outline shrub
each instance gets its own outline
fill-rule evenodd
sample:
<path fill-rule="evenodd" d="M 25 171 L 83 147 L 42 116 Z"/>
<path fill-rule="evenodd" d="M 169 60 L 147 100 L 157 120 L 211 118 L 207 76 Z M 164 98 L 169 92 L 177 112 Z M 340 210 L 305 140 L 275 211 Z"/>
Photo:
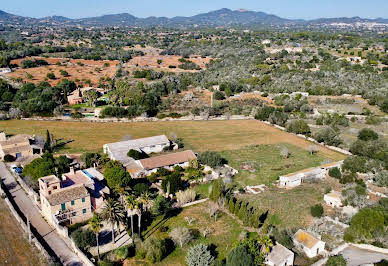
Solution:
<path fill-rule="evenodd" d="M 261 108 L 260 108 L 255 115 L 255 119 L 264 121 L 268 120 L 269 116 L 277 109 L 273 108 L 275 107 L 265 106 Z"/>
<path fill-rule="evenodd" d="M 326 144 L 326 145 L 335 146 L 339 146 L 342 142 L 342 141 L 339 136 L 338 132 L 329 127 L 327 127 L 320 130 L 314 134 L 314 138 L 320 143 L 322 142 Z"/>
<path fill-rule="evenodd" d="M 169 175 L 164 179 L 162 181 L 162 188 L 165 193 L 174 194 L 182 188 L 181 172 L 173 172 L 173 173 Z"/>
<path fill-rule="evenodd" d="M 133 188 L 134 192 L 138 195 L 140 195 L 144 193 L 149 191 L 149 187 L 145 184 L 143 183 L 140 183 L 136 184 Z"/>
<path fill-rule="evenodd" d="M 166 213 L 170 210 L 171 206 L 169 201 L 163 196 L 162 195 L 158 195 L 154 201 L 153 206 L 152 204 L 151 211 L 152 215 L 157 216 Z"/>
<path fill-rule="evenodd" d="M 371 129 L 367 128 L 363 128 L 358 134 L 358 139 L 365 141 L 373 140 L 377 140 L 379 138 L 377 133 Z"/>
<path fill-rule="evenodd" d="M 85 250 L 87 248 L 92 246 L 96 246 L 96 238 L 94 233 L 89 229 L 88 229 L 84 231 L 81 229 L 77 229 L 77 230 L 71 233 L 71 237 L 74 241 L 77 247 L 81 249 L 81 250 Z"/>
<path fill-rule="evenodd" d="M 363 173 L 366 171 L 366 166 L 365 168 L 366 163 L 366 159 L 360 156 L 358 156 L 352 155 L 354 156 L 350 156 L 345 159 L 342 166 L 342 170 L 345 171 L 347 170 L 354 173 L 358 172 Z"/>
<path fill-rule="evenodd" d="M 179 245 L 181 248 L 188 243 L 193 239 L 193 236 L 188 228 L 184 227 L 176 227 L 169 233 L 169 237 L 172 239 L 175 244 L 175 245 Z"/>
<path fill-rule="evenodd" d="M 195 191 L 191 189 L 188 189 L 184 191 L 178 191 L 176 194 L 177 199 L 178 203 L 182 205 L 190 202 L 194 201 L 196 197 L 196 193 Z"/>
<path fill-rule="evenodd" d="M 320 204 L 315 205 L 310 207 L 310 212 L 313 217 L 322 217 L 323 213 L 323 206 Z"/>
<path fill-rule="evenodd" d="M 145 258 L 152 263 L 159 262 L 161 261 L 166 253 L 166 249 L 165 242 L 162 240 L 155 237 L 149 237 L 142 243 L 141 247 L 137 250 L 139 256 Z"/>
<path fill-rule="evenodd" d="M 310 134 L 311 131 L 310 128 L 307 123 L 303 120 L 294 120 L 287 124 L 286 128 L 288 132 L 291 132 L 297 134 Z"/>
<path fill-rule="evenodd" d="M 56 79 L 56 77 L 54 73 L 50 72 L 49 73 L 48 72 L 46 76 L 48 79 L 52 79 L 52 80 Z"/>
<path fill-rule="evenodd" d="M 329 175 L 330 176 L 334 178 L 341 179 L 342 174 L 341 173 L 340 169 L 338 167 L 334 167 L 334 168 L 329 169 L 328 173 Z"/>
<path fill-rule="evenodd" d="M 114 249 L 114 254 L 117 259 L 121 261 L 122 261 L 128 257 L 129 253 L 128 246 L 124 246 L 119 248 L 118 247 L 115 251 Z"/>
<path fill-rule="evenodd" d="M 328 258 L 326 265 L 327 266 L 346 266 L 347 264 L 346 260 L 344 259 L 342 255 L 335 255 L 337 256 L 332 256 Z"/>
<path fill-rule="evenodd" d="M 211 254 L 210 250 L 209 250 L 207 245 L 200 243 L 190 248 L 187 253 L 186 257 L 186 261 L 188 265 L 189 266 L 210 266 L 214 260 L 214 258 Z"/>
<path fill-rule="evenodd" d="M 9 154 L 6 154 L 4 157 L 4 162 L 11 162 L 15 161 L 15 157 Z"/>
<path fill-rule="evenodd" d="M 221 156 L 219 153 L 211 151 L 205 151 L 207 152 L 203 152 L 198 155 L 198 160 L 201 164 L 209 166 L 213 168 L 219 166 L 220 166 L 226 163 L 225 159 L 221 157 Z"/>
<path fill-rule="evenodd" d="M 215 91 L 213 96 L 215 100 L 224 100 L 225 98 L 224 92 L 223 94 L 221 91 Z"/>

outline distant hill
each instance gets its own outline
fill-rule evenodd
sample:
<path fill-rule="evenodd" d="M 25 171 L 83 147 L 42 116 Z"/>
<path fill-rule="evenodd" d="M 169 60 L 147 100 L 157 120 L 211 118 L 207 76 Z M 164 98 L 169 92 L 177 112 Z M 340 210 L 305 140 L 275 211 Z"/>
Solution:
<path fill-rule="evenodd" d="M 352 24 L 359 22 L 364 23 L 370 22 L 373 23 L 383 23 L 388 24 L 388 19 L 379 18 L 375 19 L 366 19 L 358 17 L 346 18 L 347 17 L 337 18 L 323 18 L 311 20 L 294 20 L 282 18 L 278 16 L 261 12 L 245 10 L 232 10 L 225 8 L 218 10 L 187 17 L 179 16 L 171 18 L 163 17 L 155 17 L 139 18 L 127 13 L 115 14 L 79 19 L 72 19 L 61 16 L 53 16 L 42 18 L 31 18 L 10 14 L 0 10 L 0 24 L 14 24 L 45 25 L 50 24 L 54 25 L 73 26 L 77 25 L 86 26 L 128 26 L 151 27 L 208 27 L 231 26 L 245 26 L 270 25 L 302 25 L 343 23 Z"/>

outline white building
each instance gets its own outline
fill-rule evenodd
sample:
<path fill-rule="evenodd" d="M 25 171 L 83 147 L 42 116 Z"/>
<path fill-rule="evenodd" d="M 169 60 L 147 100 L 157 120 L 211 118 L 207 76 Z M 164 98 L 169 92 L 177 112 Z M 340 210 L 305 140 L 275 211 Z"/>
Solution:
<path fill-rule="evenodd" d="M 299 229 L 295 234 L 293 238 L 293 242 L 296 248 L 297 248 L 305 253 L 309 258 L 313 258 L 322 253 L 325 251 L 325 242 L 324 242 L 308 233 L 306 231 Z"/>
<path fill-rule="evenodd" d="M 340 192 L 335 191 L 331 191 L 330 193 L 324 195 L 324 200 L 326 204 L 332 207 L 341 207 L 342 205 L 342 196 Z"/>
<path fill-rule="evenodd" d="M 11 73 L 12 72 L 11 68 L 0 68 L 0 74 L 4 74 Z"/>
<path fill-rule="evenodd" d="M 105 154 L 107 154 L 110 159 L 120 161 L 124 166 L 134 161 L 133 159 L 127 156 L 128 151 L 132 149 L 137 151 L 146 153 L 146 154 L 162 152 L 164 148 L 170 146 L 170 142 L 165 135 L 156 136 L 150 137 L 131 140 L 117 142 L 103 145 L 103 150 Z"/>
<path fill-rule="evenodd" d="M 279 177 L 279 187 L 284 188 L 293 188 L 298 186 L 301 185 L 302 181 L 302 178 L 303 174 L 299 173 L 295 174 L 291 174 Z"/>
<path fill-rule="evenodd" d="M 278 243 L 272 248 L 272 249 L 268 256 L 267 256 L 265 264 L 267 265 L 274 266 L 292 266 L 294 261 L 294 253 L 282 245 Z"/>

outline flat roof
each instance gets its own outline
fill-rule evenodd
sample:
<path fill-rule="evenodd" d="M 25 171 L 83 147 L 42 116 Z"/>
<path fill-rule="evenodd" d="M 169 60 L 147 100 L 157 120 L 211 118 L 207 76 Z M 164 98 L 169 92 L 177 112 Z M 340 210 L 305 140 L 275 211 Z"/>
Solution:
<path fill-rule="evenodd" d="M 288 249 L 282 245 L 278 243 L 272 248 L 272 249 L 270 253 L 267 258 L 267 260 L 272 262 L 275 265 L 283 265 L 284 261 L 288 259 L 289 257 L 294 255 L 293 252 Z"/>
<path fill-rule="evenodd" d="M 310 234 L 303 230 L 300 229 L 295 233 L 294 238 L 295 240 L 304 246 L 308 248 L 311 248 L 315 246 L 320 240 L 316 238 Z"/>

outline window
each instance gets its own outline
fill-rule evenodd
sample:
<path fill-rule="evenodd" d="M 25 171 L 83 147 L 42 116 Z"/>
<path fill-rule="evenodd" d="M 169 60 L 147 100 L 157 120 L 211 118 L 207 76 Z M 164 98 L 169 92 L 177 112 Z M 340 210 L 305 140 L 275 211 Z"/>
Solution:
<path fill-rule="evenodd" d="M 72 215 L 73 217 L 76 216 L 76 212 L 73 212 Z"/>
<path fill-rule="evenodd" d="M 83 208 L 82 213 L 85 214 L 87 210 L 85 208 L 84 210 Z"/>
<path fill-rule="evenodd" d="M 61 206 L 62 211 L 65 211 L 66 209 L 65 203 L 62 203 Z"/>
<path fill-rule="evenodd" d="M 71 205 L 74 205 L 75 203 L 73 199 L 71 202 Z"/>
<path fill-rule="evenodd" d="M 57 189 L 57 186 L 54 186 L 53 189 Z"/>
<path fill-rule="evenodd" d="M 85 202 L 85 198 L 82 198 L 82 202 Z"/>

